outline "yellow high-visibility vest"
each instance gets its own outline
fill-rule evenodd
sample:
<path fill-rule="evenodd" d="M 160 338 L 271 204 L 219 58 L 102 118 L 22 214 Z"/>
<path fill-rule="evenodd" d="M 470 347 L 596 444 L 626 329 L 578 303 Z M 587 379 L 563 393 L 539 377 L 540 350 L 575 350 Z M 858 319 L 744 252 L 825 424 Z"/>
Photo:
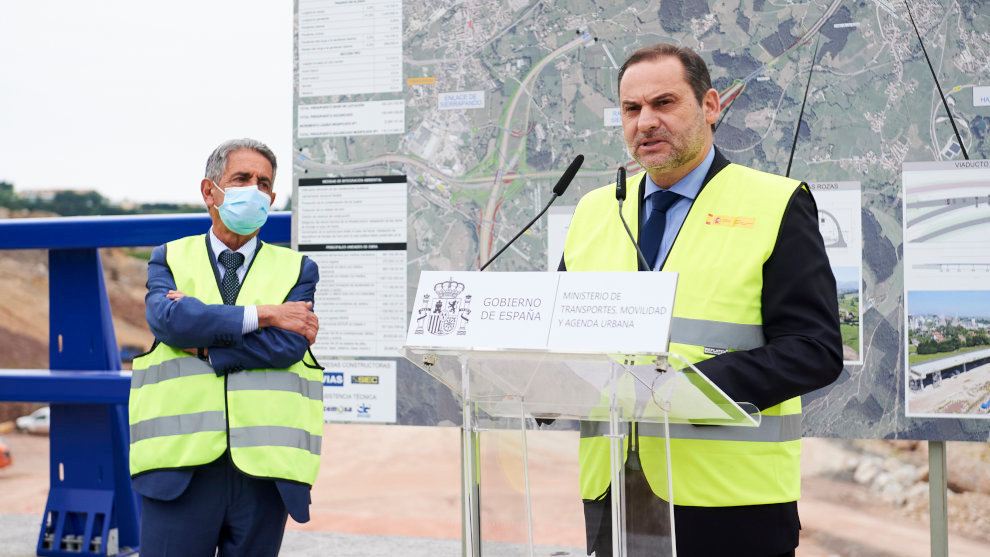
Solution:
<path fill-rule="evenodd" d="M 322 371 L 314 362 L 299 361 L 286 369 L 259 369 L 239 371 L 219 378 L 207 362 L 161 342 L 150 353 L 134 359 L 129 405 L 130 441 L 130 466 L 132 477 L 148 471 L 189 468 L 214 461 L 229 447 L 233 464 L 242 472 L 255 477 L 288 480 L 312 485 L 318 473 L 323 428 Z M 235 300 L 238 305 L 281 304 L 299 279 L 303 256 L 293 250 L 259 242 L 255 257 Z M 169 242 L 166 246 L 166 261 L 174 277 L 177 289 L 207 304 L 223 304 L 204 234 Z"/>
<path fill-rule="evenodd" d="M 702 188 L 682 226 L 662 269 L 679 273 L 669 349 L 695 364 L 721 352 L 756 348 L 763 345 L 761 302 L 763 265 L 773 252 L 785 209 L 801 182 L 729 163 Z M 701 427 L 688 424 L 670 424 L 673 503 L 685 506 L 717 507 L 790 502 L 800 498 L 801 400 L 798 396 L 763 411 L 761 427 L 717 426 Z M 637 256 L 619 218 L 614 183 L 586 194 L 578 204 L 565 241 L 564 261 L 567 271 L 637 271 Z M 607 423 L 583 422 L 580 449 L 582 499 L 593 500 L 602 497 L 610 484 L 608 440 L 602 436 Z M 669 501 L 663 425 L 640 423 L 638 427 L 640 459 L 647 480 L 656 495 Z M 639 208 L 635 202 L 623 206 L 623 215 L 632 230 L 639 230 Z M 629 199 L 638 199 L 645 172 L 630 178 Z"/>

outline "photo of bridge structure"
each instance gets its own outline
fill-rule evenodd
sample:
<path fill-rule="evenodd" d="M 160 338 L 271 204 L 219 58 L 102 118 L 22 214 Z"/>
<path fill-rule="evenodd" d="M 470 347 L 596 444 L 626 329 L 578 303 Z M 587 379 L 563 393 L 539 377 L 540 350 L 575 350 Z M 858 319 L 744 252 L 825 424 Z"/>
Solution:
<path fill-rule="evenodd" d="M 986 404 L 990 399 L 990 348 L 988 348 L 909 365 L 908 378 L 907 410 L 909 415 L 944 415 L 949 414 L 955 417 L 973 417 L 990 418 L 990 404 Z"/>

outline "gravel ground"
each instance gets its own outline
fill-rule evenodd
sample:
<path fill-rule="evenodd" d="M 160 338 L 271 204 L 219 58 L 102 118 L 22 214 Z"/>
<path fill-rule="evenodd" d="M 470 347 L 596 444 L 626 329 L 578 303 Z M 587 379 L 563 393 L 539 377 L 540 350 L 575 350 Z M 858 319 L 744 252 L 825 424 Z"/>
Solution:
<path fill-rule="evenodd" d="M 328 555 L 339 557 L 367 557 L 387 555 L 445 557 L 458 557 L 462 554 L 460 540 L 409 537 L 405 536 L 380 536 L 289 530 L 285 532 L 280 557 L 322 557 Z M 36 538 L 40 522 L 37 515 L 3 514 L 0 518 L 0 557 L 35 557 Z M 524 548 L 515 544 L 486 543 L 483 549 L 484 555 L 494 557 L 524 556 Z M 558 546 L 538 546 L 533 553 L 538 557 L 563 557 L 584 555 L 583 549 Z"/>
<path fill-rule="evenodd" d="M 328 426 L 321 477 L 313 491 L 312 522 L 302 525 L 289 522 L 281 554 L 285 556 L 331 555 L 360 557 L 378 555 L 446 557 L 460 555 L 458 437 L 456 428 L 406 428 L 382 426 Z M 803 497 L 799 506 L 804 527 L 797 557 L 928 557 L 927 443 L 806 439 L 804 444 Z M 529 443 L 534 491 L 533 507 L 538 557 L 582 556 L 583 522 L 579 500 L 573 496 L 577 478 L 575 435 L 558 432 L 535 433 Z M 34 552 L 48 485 L 48 438 L 39 436 L 5 434 L 14 455 L 14 465 L 0 471 L 0 557 L 28 557 Z M 948 448 L 950 481 L 949 507 L 950 553 L 953 557 L 986 557 L 990 552 L 990 445 L 979 443 L 950 443 Z M 518 478 L 508 472 L 520 465 L 512 451 L 505 451 L 485 473 L 491 490 L 487 500 L 497 504 L 488 515 L 500 519 L 499 528 L 488 529 L 489 536 L 502 542 L 522 540 L 519 529 Z M 485 556 L 525 555 L 516 544 L 492 543 L 485 545 Z"/>

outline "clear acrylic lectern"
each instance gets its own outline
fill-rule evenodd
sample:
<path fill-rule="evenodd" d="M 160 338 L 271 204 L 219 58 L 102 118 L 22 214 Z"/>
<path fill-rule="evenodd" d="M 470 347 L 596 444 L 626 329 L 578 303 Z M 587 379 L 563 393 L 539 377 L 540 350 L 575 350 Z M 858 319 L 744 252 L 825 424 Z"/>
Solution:
<path fill-rule="evenodd" d="M 528 464 L 526 453 L 526 426 L 529 418 L 583 420 L 582 435 L 606 438 L 610 453 L 609 465 L 611 488 L 612 548 L 614 557 L 627 556 L 624 461 L 626 423 L 636 422 L 640 431 L 649 430 L 649 436 L 664 438 L 665 470 L 670 470 L 670 437 L 672 428 L 687 427 L 679 424 L 710 425 L 759 426 L 760 414 L 752 405 L 732 401 L 693 366 L 673 353 L 622 355 L 526 350 L 472 349 L 407 345 L 402 348 L 403 356 L 452 390 L 462 407 L 462 466 L 463 530 L 465 554 L 474 557 L 481 555 L 479 452 L 478 446 L 479 422 L 493 418 L 508 418 L 497 422 L 519 425 L 525 481 L 525 511 L 529 542 L 527 555 L 533 555 L 533 537 Z M 675 555 L 671 474 L 667 473 L 665 487 L 650 486 L 662 490 L 668 502 L 661 529 L 671 536 L 655 539 L 656 555 Z"/>

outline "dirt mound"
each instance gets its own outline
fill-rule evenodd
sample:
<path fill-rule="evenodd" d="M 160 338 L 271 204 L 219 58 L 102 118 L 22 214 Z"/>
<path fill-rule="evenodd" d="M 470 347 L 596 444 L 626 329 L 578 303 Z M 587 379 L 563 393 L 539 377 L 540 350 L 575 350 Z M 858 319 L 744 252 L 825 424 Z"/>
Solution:
<path fill-rule="evenodd" d="M 0 291 L 13 294 L 0 297 L 0 337 L 0 368 L 48 368 L 49 301 L 48 254 L 46 250 L 6 250 L 0 258 Z M 100 252 L 118 345 L 130 344 L 142 347 L 150 346 L 152 338 L 144 317 L 144 302 L 147 262 L 131 250 L 103 248 Z"/>
<path fill-rule="evenodd" d="M 805 494 L 817 499 L 855 509 L 867 509 L 872 513 L 909 523 L 926 524 L 929 518 L 928 447 L 927 441 L 843 440 L 805 439 L 803 465 Z M 990 545 L 990 519 L 987 515 L 990 503 L 990 445 L 983 443 L 949 442 L 946 446 L 948 477 L 948 510 L 950 532 Z"/>
<path fill-rule="evenodd" d="M 7 294 L 0 297 L 0 369 L 47 369 L 49 365 L 49 282 L 47 250 L 0 250 L 0 291 Z M 143 253 L 120 249 L 103 249 L 101 253 L 105 281 L 110 303 L 118 346 L 133 345 L 143 349 L 149 347 L 153 339 L 144 318 L 144 299 L 147 262 L 140 257 Z M 28 414 L 41 405 L 37 403 L 16 403 L 0 401 L 0 423 Z"/>
<path fill-rule="evenodd" d="M 25 335 L 0 325 L 0 366 L 5 368 L 40 369 L 48 368 L 48 342 L 40 342 L 37 338 Z"/>

